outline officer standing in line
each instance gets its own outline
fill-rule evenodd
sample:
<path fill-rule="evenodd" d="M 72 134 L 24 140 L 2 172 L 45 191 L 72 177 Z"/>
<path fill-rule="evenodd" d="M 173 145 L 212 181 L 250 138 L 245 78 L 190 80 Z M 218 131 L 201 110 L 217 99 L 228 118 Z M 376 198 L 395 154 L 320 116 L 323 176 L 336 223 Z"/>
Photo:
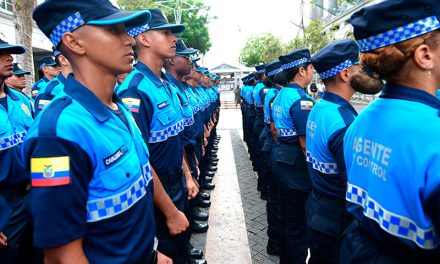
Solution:
<path fill-rule="evenodd" d="M 257 80 L 252 96 L 254 101 L 255 109 L 256 114 L 255 119 L 253 126 L 253 130 L 254 140 L 256 145 L 255 147 L 256 165 L 258 177 L 258 182 L 257 189 L 261 192 L 260 197 L 261 199 L 266 200 L 267 198 L 267 180 L 265 166 L 263 158 L 261 154 L 262 144 L 263 143 L 260 139 L 261 133 L 264 128 L 264 114 L 263 109 L 264 105 L 264 101 L 263 96 L 267 93 L 268 89 L 263 83 L 266 78 L 265 67 L 267 65 L 263 64 L 255 66 L 256 70 L 255 76 Z"/>
<path fill-rule="evenodd" d="M 45 250 L 45 261 L 52 263 L 153 263 L 155 227 L 153 213 L 153 178 L 149 160 L 149 153 L 128 109 L 114 94 L 114 87 L 117 74 L 131 70 L 134 58 L 132 48 L 134 42 L 125 29 L 144 24 L 151 18 L 149 11 L 122 12 L 106 0 L 74 1 L 63 1 L 47 0 L 34 10 L 33 17 L 39 27 L 51 41 L 71 62 L 74 74 L 68 76 L 64 89 L 39 115 L 30 129 L 22 150 L 32 178 L 32 213 L 35 220 L 35 234 L 34 245 Z M 159 262 L 164 263 L 172 261 L 159 253 Z"/>
<path fill-rule="evenodd" d="M 56 77 L 59 73 L 59 69 L 57 64 L 53 58 L 53 57 L 49 56 L 48 57 L 44 57 L 42 58 L 38 61 L 40 74 L 42 74 L 42 78 L 34 84 L 31 90 L 31 95 L 34 100 L 38 94 L 39 94 L 41 89 L 44 89 L 49 82 L 51 80 Z"/>
<path fill-rule="evenodd" d="M 45 88 L 40 89 L 40 91 L 35 99 L 36 109 L 35 107 L 36 116 L 55 96 L 63 91 L 65 83 L 69 74 L 71 74 L 73 71 L 72 67 L 68 59 L 57 50 L 56 49 L 54 53 L 57 64 L 60 68 L 59 74 L 47 84 Z"/>
<path fill-rule="evenodd" d="M 283 72 L 282 65 L 277 61 L 269 63 L 266 67 L 266 73 L 267 77 L 265 81 L 265 86 L 269 88 L 269 89 L 264 97 L 264 103 L 263 107 L 264 113 L 264 128 L 261 134 L 261 138 L 264 138 L 263 145 L 261 150 L 267 179 L 267 201 L 266 205 L 267 211 L 267 217 L 268 229 L 267 227 L 268 243 L 266 249 L 268 254 L 273 255 L 279 255 L 278 231 L 279 221 L 279 213 L 278 198 L 277 183 L 271 172 L 271 161 L 270 159 L 274 142 L 271 132 L 271 124 L 273 120 L 271 112 L 271 106 L 276 96 L 281 88 L 274 80 L 274 76 Z"/>
<path fill-rule="evenodd" d="M 306 127 L 308 115 L 314 104 L 313 100 L 307 97 L 303 89 L 311 82 L 313 75 L 313 69 L 310 60 L 310 51 L 306 48 L 278 57 L 288 82 L 284 88 L 280 90 L 273 103 L 272 108 L 274 123 L 277 130 L 277 140 L 272 152 L 272 172 L 278 181 L 280 216 L 279 234 L 280 258 L 280 263 L 303 263 L 307 260 L 308 236 L 305 211 L 306 203 L 311 188 L 310 177 L 308 173 L 305 157 L 306 139 Z"/>
<path fill-rule="evenodd" d="M 248 80 L 248 76 L 246 76 L 242 78 L 242 82 L 243 84 L 241 88 L 240 94 L 241 100 L 241 104 L 242 122 L 243 140 L 243 141 L 247 143 L 247 137 L 246 124 L 246 113 L 248 106 L 245 96 L 246 92 L 247 87 L 248 88 L 247 84 Z"/>
<path fill-rule="evenodd" d="M 33 121 L 32 107 L 30 101 L 24 94 L 9 87 L 4 81 L 13 75 L 14 68 L 12 54 L 21 54 L 25 53 L 25 47 L 18 45 L 11 45 L 0 39 L 0 151 L 0 203 L 3 204 L 0 214 L 0 218 L 3 223 L 3 227 L 0 231 L 0 263 L 38 263 L 38 261 L 32 262 L 32 225 L 30 215 L 30 183 L 21 154 L 21 146 L 27 132 Z"/>
<path fill-rule="evenodd" d="M 183 155 L 183 145 L 181 133 L 183 133 L 185 118 L 182 113 L 178 96 L 174 87 L 161 70 L 166 60 L 175 56 L 177 38 L 175 34 L 183 32 L 186 27 L 182 25 L 170 24 L 159 8 L 150 9 L 152 16 L 151 22 L 140 27 L 130 30 L 129 34 L 136 39 L 136 50 L 139 59 L 134 69 L 126 78 L 119 88 L 119 95 L 131 110 L 144 139 L 147 144 L 151 154 L 151 163 L 166 191 L 166 196 L 156 202 L 166 202 L 167 208 L 172 207 L 171 215 L 156 204 L 155 213 L 157 230 L 156 234 L 159 240 L 159 250 L 172 259 L 176 263 L 186 263 L 191 261 L 187 248 L 187 243 L 190 233 L 186 231 L 189 224 L 184 214 L 188 214 L 189 207 L 188 198 L 192 199 L 196 197 L 198 191 Z M 169 225 L 170 219 L 175 218 L 179 227 L 176 231 Z M 173 204 L 167 204 L 170 198 Z"/>
<path fill-rule="evenodd" d="M 253 170 L 256 171 L 256 164 L 257 166 L 256 157 L 256 147 L 257 149 L 255 138 L 253 131 L 253 127 L 255 120 L 256 115 L 256 111 L 254 101 L 252 96 L 254 88 L 256 81 L 254 73 L 252 73 L 249 78 L 248 85 L 249 86 L 246 90 L 245 96 L 248 106 L 246 113 L 246 121 L 247 139 L 248 139 L 247 143 L 249 155 L 252 162 Z"/>
<path fill-rule="evenodd" d="M 310 256 L 309 263 L 339 263 L 340 239 L 343 232 L 351 222 L 352 218 L 346 210 L 345 194 L 347 182 L 343 151 L 343 138 L 347 129 L 357 116 L 357 112 L 349 102 L 354 92 L 350 84 L 350 77 L 360 69 L 358 62 L 359 50 L 357 44 L 352 40 L 343 40 L 332 43 L 325 47 L 312 57 L 313 68 L 318 72 L 326 87 L 321 99 L 316 103 L 309 115 L 307 125 L 306 146 L 306 158 L 312 182 L 312 190 L 307 210 L 310 240 Z"/>
<path fill-rule="evenodd" d="M 356 218 L 347 231 L 341 249 L 341 263 L 440 263 L 440 240 L 438 231 L 440 226 L 440 192 L 440 164 L 438 132 L 440 131 L 440 101 L 435 97 L 440 81 L 440 9 L 436 0 L 401 0 L 399 1 L 387 1 L 363 8 L 352 15 L 351 22 L 354 28 L 354 36 L 361 52 L 360 59 L 362 70 L 350 77 L 352 86 L 358 93 L 375 94 L 382 90 L 381 96 L 364 109 L 348 129 L 344 138 L 344 155 L 348 180 L 346 197 L 349 212 Z M 386 81 L 385 87 L 382 80 Z"/>
<path fill-rule="evenodd" d="M 5 82 L 8 86 L 9 87 L 23 94 L 23 89 L 26 88 L 26 79 L 25 75 L 30 75 L 30 72 L 25 70 L 21 69 L 18 63 L 14 63 L 13 65 L 13 69 L 12 76 L 6 79 Z"/>

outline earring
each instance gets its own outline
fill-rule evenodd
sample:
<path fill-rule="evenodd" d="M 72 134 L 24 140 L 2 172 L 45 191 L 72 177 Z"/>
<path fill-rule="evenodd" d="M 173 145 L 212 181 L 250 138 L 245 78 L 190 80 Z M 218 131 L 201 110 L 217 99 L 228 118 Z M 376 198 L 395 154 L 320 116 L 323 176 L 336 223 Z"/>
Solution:
<path fill-rule="evenodd" d="M 431 77 L 431 71 L 428 71 L 428 75 L 427 73 L 428 77 L 429 80 Z"/>

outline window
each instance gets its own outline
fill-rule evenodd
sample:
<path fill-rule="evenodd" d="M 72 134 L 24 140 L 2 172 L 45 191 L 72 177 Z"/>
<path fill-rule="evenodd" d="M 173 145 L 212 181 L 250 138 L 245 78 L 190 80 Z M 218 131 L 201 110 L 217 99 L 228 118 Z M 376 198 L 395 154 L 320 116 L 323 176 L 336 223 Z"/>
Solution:
<path fill-rule="evenodd" d="M 6 11 L 11 12 L 13 11 L 13 7 L 12 0 L 0 0 L 0 8 Z"/>

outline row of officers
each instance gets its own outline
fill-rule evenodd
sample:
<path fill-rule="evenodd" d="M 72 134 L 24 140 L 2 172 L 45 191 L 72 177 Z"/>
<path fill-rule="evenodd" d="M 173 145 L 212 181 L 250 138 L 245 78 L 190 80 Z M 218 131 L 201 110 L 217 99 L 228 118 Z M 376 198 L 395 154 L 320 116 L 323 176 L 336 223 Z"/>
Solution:
<path fill-rule="evenodd" d="M 199 58 L 191 57 L 199 51 L 188 47 L 175 35 L 185 31 L 185 25 L 170 24 L 159 8 L 128 12 L 120 11 L 107 0 L 67 1 L 46 0 L 35 8 L 33 17 L 38 26 L 54 45 L 55 59 L 48 57 L 40 60 L 39 65 L 44 77 L 33 86 L 31 99 L 21 92 L 26 86 L 25 77 L 28 73 L 14 63 L 11 54 L 23 54 L 26 50 L 21 46 L 0 42 L 0 263 L 69 263 L 186 263 L 206 263 L 202 251 L 191 246 L 190 237 L 193 232 L 207 232 L 208 213 L 202 209 L 210 206 L 210 190 L 216 188 L 211 179 L 215 174 L 218 159 L 216 155 L 220 138 L 216 133 L 220 106 L 218 85 L 221 78 L 196 64 Z"/>
<path fill-rule="evenodd" d="M 440 79 L 440 9 L 436 0 L 390 0 L 363 8 L 351 16 L 356 41 L 350 39 L 333 42 L 311 56 L 309 49 L 296 50 L 271 63 L 256 66 L 256 72 L 244 77 L 242 90 L 243 138 L 247 145 L 254 169 L 258 175 L 258 186 L 262 199 L 267 199 L 268 244 L 266 253 L 280 256 L 280 263 L 321 263 L 440 263 L 440 142 L 437 135 L 440 131 L 440 100 L 437 96 Z M 349 101 L 355 92 L 382 95 L 358 114 Z M 304 91 L 313 79 L 314 70 L 318 73 L 326 88 L 320 99 L 316 101 Z"/>

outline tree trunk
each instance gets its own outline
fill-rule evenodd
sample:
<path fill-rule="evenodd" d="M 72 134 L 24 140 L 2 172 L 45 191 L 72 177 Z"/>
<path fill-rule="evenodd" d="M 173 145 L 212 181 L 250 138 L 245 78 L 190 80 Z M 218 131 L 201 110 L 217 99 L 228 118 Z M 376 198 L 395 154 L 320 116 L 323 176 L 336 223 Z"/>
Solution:
<path fill-rule="evenodd" d="M 26 50 L 25 54 L 17 56 L 17 61 L 21 66 L 25 70 L 32 72 L 26 79 L 27 85 L 23 91 L 30 96 L 30 91 L 35 79 L 34 72 L 33 54 L 32 47 L 32 38 L 33 26 L 32 13 L 36 5 L 37 0 L 13 0 L 14 8 L 13 14 L 15 27 L 15 33 L 16 43 L 24 46 Z"/>

